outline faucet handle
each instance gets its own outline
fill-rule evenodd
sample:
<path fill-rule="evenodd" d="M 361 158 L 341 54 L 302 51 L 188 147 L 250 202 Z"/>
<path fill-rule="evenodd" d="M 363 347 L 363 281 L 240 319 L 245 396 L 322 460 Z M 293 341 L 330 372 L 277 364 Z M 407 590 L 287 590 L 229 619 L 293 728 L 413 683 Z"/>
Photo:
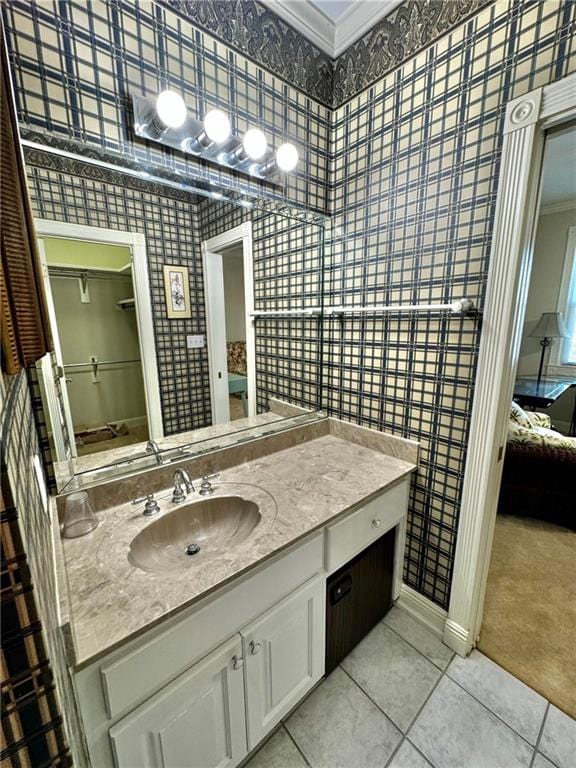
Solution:
<path fill-rule="evenodd" d="M 153 493 L 142 497 L 132 500 L 132 505 L 136 505 L 145 502 L 143 514 L 146 516 L 150 516 L 156 514 L 160 512 L 160 508 L 155 498 Z"/>
<path fill-rule="evenodd" d="M 202 481 L 199 492 L 200 495 L 211 495 L 214 491 L 210 482 L 211 479 L 218 478 L 220 475 L 220 473 L 215 473 L 211 474 L 202 476 Z"/>

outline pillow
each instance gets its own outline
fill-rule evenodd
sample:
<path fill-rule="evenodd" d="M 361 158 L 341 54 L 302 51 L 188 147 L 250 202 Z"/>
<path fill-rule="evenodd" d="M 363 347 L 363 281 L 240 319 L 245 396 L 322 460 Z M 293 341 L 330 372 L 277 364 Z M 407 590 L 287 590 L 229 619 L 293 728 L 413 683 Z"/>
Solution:
<path fill-rule="evenodd" d="M 540 427 L 532 427 L 526 428 L 511 421 L 509 425 L 507 442 L 511 443 L 525 445 L 532 445 L 551 448 L 561 448 L 576 453 L 576 438 L 563 435 L 553 430 Z"/>
<path fill-rule="evenodd" d="M 511 406 L 510 420 L 514 423 L 518 425 L 529 429 L 531 427 L 531 423 L 529 418 L 526 412 L 513 400 Z"/>
<path fill-rule="evenodd" d="M 551 421 L 550 417 L 546 414 L 541 413 L 537 412 L 526 412 L 525 414 L 529 420 L 531 425 L 535 427 L 551 428 Z"/>

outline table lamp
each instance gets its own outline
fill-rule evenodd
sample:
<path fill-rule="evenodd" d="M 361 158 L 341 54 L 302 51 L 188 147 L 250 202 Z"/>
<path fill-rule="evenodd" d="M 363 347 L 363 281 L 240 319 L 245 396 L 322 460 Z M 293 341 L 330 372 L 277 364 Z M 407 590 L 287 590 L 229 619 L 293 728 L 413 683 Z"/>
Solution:
<path fill-rule="evenodd" d="M 546 349 L 550 345 L 553 338 L 561 338 L 568 335 L 561 313 L 555 312 L 544 312 L 538 322 L 529 336 L 536 338 L 540 338 L 540 344 L 542 348 L 538 373 L 537 386 L 539 387 L 542 375 L 543 366 Z"/>

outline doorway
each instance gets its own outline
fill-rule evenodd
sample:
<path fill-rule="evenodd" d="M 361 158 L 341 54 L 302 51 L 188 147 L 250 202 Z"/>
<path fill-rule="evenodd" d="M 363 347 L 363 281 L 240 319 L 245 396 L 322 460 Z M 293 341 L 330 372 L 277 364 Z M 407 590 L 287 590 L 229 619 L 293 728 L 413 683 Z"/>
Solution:
<path fill-rule="evenodd" d="M 253 320 L 253 302 L 252 223 L 246 222 L 202 243 L 203 263 L 212 417 L 213 424 L 224 424 L 234 420 L 256 415 L 255 338 Z"/>
<path fill-rule="evenodd" d="M 50 423 L 49 430 L 56 460 L 91 454 L 163 437 L 144 238 L 140 235 L 46 221 L 36 221 L 42 267 L 55 355 L 45 357 L 39 365 Z"/>
<path fill-rule="evenodd" d="M 576 407 L 576 242 L 576 126 L 548 131 L 545 141 L 539 210 L 537 215 L 530 280 L 525 303 L 517 307 L 517 314 L 524 318 L 512 400 L 506 426 L 506 444 L 484 608 L 478 646 L 481 651 L 565 711 L 576 718 L 576 673 L 573 662 L 573 641 L 576 630 L 574 579 L 576 572 L 576 433 L 573 426 Z"/>
<path fill-rule="evenodd" d="M 445 643 L 464 656 L 476 645 L 480 634 L 499 495 L 503 462 L 506 454 L 507 433 L 523 331 L 524 315 L 531 271 L 545 137 L 548 132 L 561 126 L 567 127 L 576 120 L 576 74 L 512 100 L 507 104 L 485 307 L 483 311 L 482 337 L 479 356 L 461 506 L 449 611 L 444 630 Z"/>

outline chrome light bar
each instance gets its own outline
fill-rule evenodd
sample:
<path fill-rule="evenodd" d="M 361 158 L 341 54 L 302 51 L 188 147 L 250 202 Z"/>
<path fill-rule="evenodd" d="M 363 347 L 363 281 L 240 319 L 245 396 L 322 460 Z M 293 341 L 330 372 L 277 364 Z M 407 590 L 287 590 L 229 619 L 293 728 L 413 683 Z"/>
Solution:
<path fill-rule="evenodd" d="M 183 110 L 171 127 L 162 120 L 158 111 L 158 99 L 137 95 L 132 95 L 134 130 L 136 136 L 209 161 L 260 179 L 269 179 L 283 169 L 280 152 L 287 150 L 293 153 L 289 168 L 284 169 L 287 173 L 295 167 L 298 156 L 296 148 L 289 144 L 283 144 L 276 153 L 269 148 L 256 160 L 251 157 L 246 150 L 243 141 L 230 133 L 228 119 L 224 113 L 214 110 L 206 116 L 217 115 L 228 124 L 221 133 L 225 138 L 221 141 L 212 139 L 206 129 L 206 120 L 203 122 L 191 116 L 182 101 L 180 105 Z M 260 133 L 257 128 L 251 131 Z M 175 98 L 182 99 L 173 93 Z"/>

